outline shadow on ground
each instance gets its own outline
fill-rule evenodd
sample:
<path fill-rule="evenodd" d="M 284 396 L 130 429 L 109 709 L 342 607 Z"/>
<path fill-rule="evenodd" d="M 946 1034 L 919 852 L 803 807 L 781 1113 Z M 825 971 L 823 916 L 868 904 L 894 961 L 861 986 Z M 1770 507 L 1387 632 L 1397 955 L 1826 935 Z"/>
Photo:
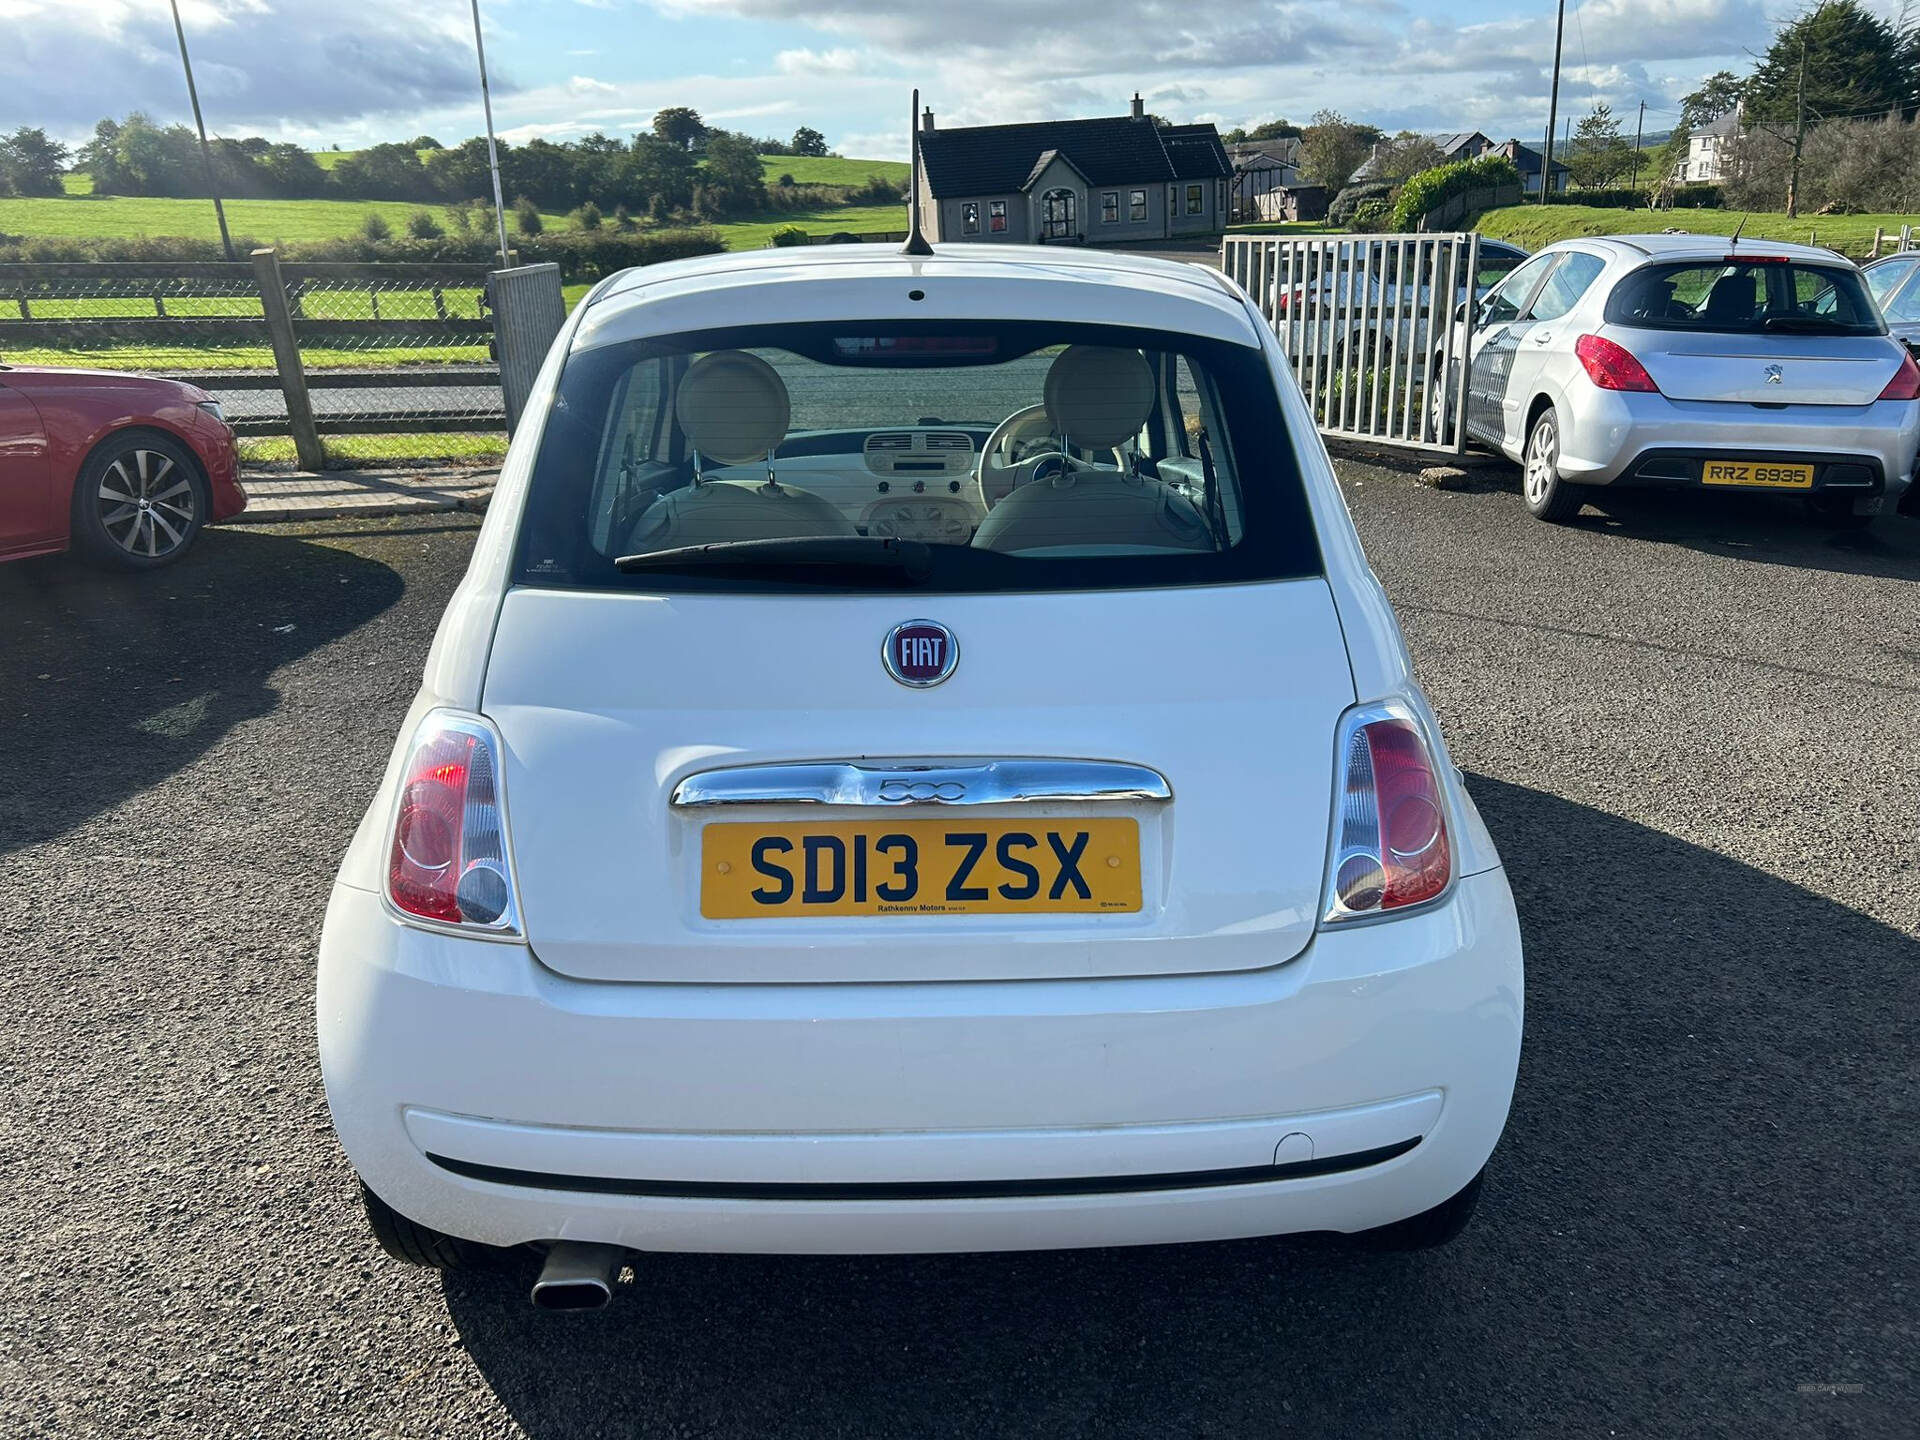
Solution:
<path fill-rule="evenodd" d="M 392 605 L 402 595 L 402 578 L 385 565 L 339 549 L 248 529 L 208 530 L 181 563 L 162 571 L 133 575 L 95 570 L 65 556 L 0 565 L 0 853 L 56 837 L 195 761 L 238 723 L 271 711 L 277 698 L 267 679 L 274 670 L 345 634 Z"/>
<path fill-rule="evenodd" d="M 1462 1434 L 1575 1433 L 1893 1433 L 1914 1397 L 1916 1262 L 1898 1217 L 1920 1213 L 1914 1172 L 1911 989 L 1920 941 L 1721 855 L 1553 796 L 1478 777 L 1470 784 L 1508 860 L 1529 947 L 1528 1041 L 1515 1109 L 1476 1224 L 1447 1251 L 1395 1259 L 1358 1255 L 1331 1242 L 1269 1242 L 1027 1255 L 863 1259 L 649 1256 L 607 1312 L 552 1317 L 527 1306 L 524 1276 L 447 1276 L 445 1296 L 466 1348 L 515 1420 L 536 1440 L 605 1435 Z"/>
<path fill-rule="evenodd" d="M 1592 489 L 1576 525 L 1625 538 L 1679 545 L 1713 555 L 1808 570 L 1920 581 L 1920 516 L 1887 513 L 1862 530 L 1845 530 L 1811 516 L 1799 497 L 1678 491 Z"/>

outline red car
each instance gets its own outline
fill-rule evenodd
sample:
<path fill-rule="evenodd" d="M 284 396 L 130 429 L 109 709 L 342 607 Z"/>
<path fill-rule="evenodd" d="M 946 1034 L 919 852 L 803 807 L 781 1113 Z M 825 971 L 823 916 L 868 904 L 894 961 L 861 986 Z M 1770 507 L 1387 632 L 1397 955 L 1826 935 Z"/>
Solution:
<path fill-rule="evenodd" d="M 237 445 L 216 401 L 192 385 L 152 376 L 0 365 L 0 560 L 60 551 L 71 545 L 96 561 L 133 569 L 154 568 L 180 558 L 205 524 L 237 515 L 248 503 L 239 483 Z"/>

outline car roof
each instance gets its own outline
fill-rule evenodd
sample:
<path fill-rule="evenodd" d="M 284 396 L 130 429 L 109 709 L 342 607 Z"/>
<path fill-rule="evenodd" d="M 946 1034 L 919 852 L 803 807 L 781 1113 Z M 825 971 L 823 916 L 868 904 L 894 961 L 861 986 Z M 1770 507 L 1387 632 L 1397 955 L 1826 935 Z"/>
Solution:
<path fill-rule="evenodd" d="M 1661 261 L 1687 259 L 1722 259 L 1741 255 L 1790 258 L 1829 264 L 1853 264 L 1839 253 L 1820 247 L 1769 240 L 1689 233 L 1622 235 L 1568 237 L 1547 248 L 1574 245 L 1596 248 L 1629 258 L 1647 258 Z"/>
<path fill-rule="evenodd" d="M 648 336 L 753 323 L 803 323 L 807 321 L 996 318 L 1127 325 L 1258 346 L 1261 333 L 1242 298 L 1216 270 L 1204 265 L 1130 254 L 1072 248 L 967 244 L 934 246 L 932 256 L 909 256 L 890 244 L 865 243 L 765 249 L 659 263 L 612 276 L 594 291 L 573 343 L 576 350 Z"/>

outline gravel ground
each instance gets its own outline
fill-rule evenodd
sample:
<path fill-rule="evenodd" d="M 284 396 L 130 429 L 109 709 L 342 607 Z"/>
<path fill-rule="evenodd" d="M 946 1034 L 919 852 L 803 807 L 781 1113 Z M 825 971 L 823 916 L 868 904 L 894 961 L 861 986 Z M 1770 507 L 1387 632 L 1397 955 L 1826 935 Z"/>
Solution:
<path fill-rule="evenodd" d="M 1891 520 L 1870 540 L 1834 544 L 1778 505 L 1645 497 L 1559 530 L 1526 519 L 1497 468 L 1456 494 L 1348 460 L 1349 497 L 1461 762 L 1508 860 L 1529 943 L 1529 1039 L 1514 1113 L 1475 1226 L 1450 1250 L 1408 1258 L 1355 1257 L 1327 1244 L 1272 1242 L 1053 1255 L 870 1260 L 660 1257 L 600 1316 L 534 1313 L 519 1279 L 449 1279 L 388 1264 L 367 1239 L 325 1112 L 311 1037 L 312 958 L 328 881 L 412 691 L 431 630 L 471 545 L 462 516 L 213 532 L 181 568 L 145 580 L 102 577 L 61 560 L 0 566 L 0 1136 L 9 1236 L 0 1268 L 0 1434 L 18 1436 L 1164 1435 L 1909 1434 L 1919 1408 L 1913 1067 L 1920 900 L 1914 829 L 1920 809 L 1920 521 Z"/>

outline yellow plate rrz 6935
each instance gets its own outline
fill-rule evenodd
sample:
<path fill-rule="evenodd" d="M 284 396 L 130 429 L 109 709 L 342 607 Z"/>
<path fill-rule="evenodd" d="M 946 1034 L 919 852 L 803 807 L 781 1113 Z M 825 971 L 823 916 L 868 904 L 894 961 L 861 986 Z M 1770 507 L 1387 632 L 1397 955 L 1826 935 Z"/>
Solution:
<path fill-rule="evenodd" d="M 703 828 L 701 914 L 710 919 L 823 916 L 1138 912 L 1142 905 L 1138 828 L 1134 818 L 1086 819 L 1035 818 L 989 822 L 973 818 L 889 819 L 803 824 L 710 823 Z"/>
<path fill-rule="evenodd" d="M 1805 464 L 1776 464 L 1742 461 L 1706 461 L 1703 465 L 1703 483 L 1710 485 L 1729 485 L 1808 489 L 1813 486 L 1814 466 Z"/>

